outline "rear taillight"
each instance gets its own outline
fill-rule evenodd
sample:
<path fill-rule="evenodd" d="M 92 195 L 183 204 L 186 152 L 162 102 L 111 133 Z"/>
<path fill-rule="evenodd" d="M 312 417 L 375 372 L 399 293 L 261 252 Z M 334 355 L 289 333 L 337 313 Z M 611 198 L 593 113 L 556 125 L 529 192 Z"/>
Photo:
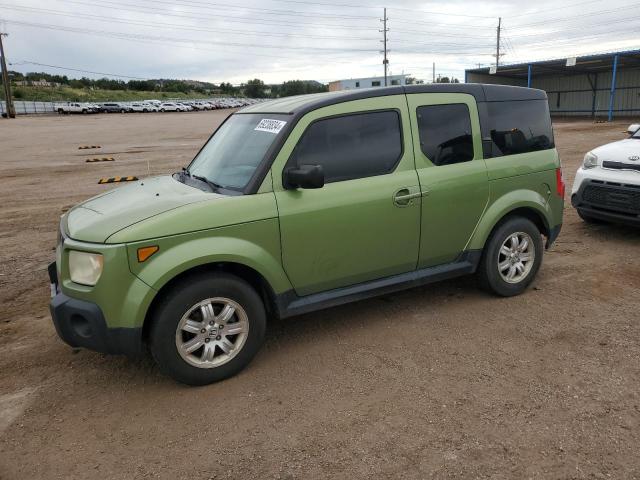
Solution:
<path fill-rule="evenodd" d="M 562 169 L 557 167 L 556 172 L 556 188 L 557 194 L 559 197 L 564 199 L 565 193 L 565 183 L 563 177 Z"/>

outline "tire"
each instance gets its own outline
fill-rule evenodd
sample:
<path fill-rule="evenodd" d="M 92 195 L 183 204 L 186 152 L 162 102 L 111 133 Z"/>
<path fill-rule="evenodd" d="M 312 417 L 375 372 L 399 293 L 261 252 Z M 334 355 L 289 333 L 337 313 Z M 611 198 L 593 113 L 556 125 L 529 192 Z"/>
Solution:
<path fill-rule="evenodd" d="M 499 296 L 508 297 L 517 295 L 523 292 L 534 280 L 542 262 L 544 248 L 540 231 L 534 223 L 523 217 L 512 217 L 499 224 L 494 230 L 486 244 L 478 270 L 478 276 L 481 286 L 486 290 Z M 514 249 L 513 236 L 518 242 Z M 526 240 L 527 247 L 522 250 Z M 511 253 L 506 255 L 507 250 Z M 525 255 L 529 260 L 525 260 Z"/>
<path fill-rule="evenodd" d="M 609 223 L 604 220 L 599 219 L 591 216 L 585 213 L 580 209 L 576 209 L 579 217 L 586 223 L 596 225 Z"/>
<path fill-rule="evenodd" d="M 86 114 L 89 112 L 85 109 L 83 109 L 82 112 L 82 114 Z"/>
<path fill-rule="evenodd" d="M 64 110 L 62 109 L 58 109 L 58 114 L 60 115 L 64 114 Z"/>
<path fill-rule="evenodd" d="M 150 350 L 161 371 L 181 383 L 197 386 L 213 383 L 233 376 L 249 364 L 263 343 L 266 329 L 266 314 L 264 305 L 258 293 L 245 281 L 233 275 L 220 273 L 216 274 L 202 274 L 188 278 L 177 285 L 162 299 L 153 316 L 150 334 Z M 179 345 L 197 347 L 190 353 L 179 351 Z M 229 323 L 222 318 L 223 311 L 231 314 Z M 213 312 L 204 317 L 203 309 L 207 312 Z M 224 334 L 238 330 L 238 334 Z M 207 305 L 214 306 L 210 310 Z"/>
<path fill-rule="evenodd" d="M 125 109 L 121 109 L 120 112 L 121 113 L 126 113 L 126 110 Z"/>
<path fill-rule="evenodd" d="M 165 112 L 165 110 L 163 107 L 161 110 L 160 108 L 160 112 Z"/>

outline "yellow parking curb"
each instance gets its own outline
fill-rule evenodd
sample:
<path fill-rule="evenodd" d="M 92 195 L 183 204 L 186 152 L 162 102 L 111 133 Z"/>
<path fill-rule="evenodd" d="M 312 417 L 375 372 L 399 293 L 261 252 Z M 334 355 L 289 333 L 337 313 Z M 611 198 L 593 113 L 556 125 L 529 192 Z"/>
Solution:
<path fill-rule="evenodd" d="M 112 157 L 103 157 L 101 158 L 92 158 L 86 159 L 86 162 L 88 163 L 101 162 L 114 161 L 116 160 Z"/>
<path fill-rule="evenodd" d="M 139 179 L 135 176 L 130 176 L 122 177 L 118 176 L 120 177 L 102 178 L 98 181 L 98 184 L 116 183 L 123 182 L 137 181 Z"/>

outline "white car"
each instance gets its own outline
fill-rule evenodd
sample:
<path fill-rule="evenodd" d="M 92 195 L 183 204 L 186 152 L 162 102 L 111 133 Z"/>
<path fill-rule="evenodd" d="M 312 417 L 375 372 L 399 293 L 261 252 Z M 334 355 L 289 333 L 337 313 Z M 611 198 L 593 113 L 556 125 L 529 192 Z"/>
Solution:
<path fill-rule="evenodd" d="M 82 113 L 86 114 L 88 113 L 92 113 L 92 108 L 88 105 L 90 104 L 73 102 L 69 102 L 65 104 L 57 104 L 55 108 L 56 108 L 57 113 L 62 114 L 78 113 Z"/>
<path fill-rule="evenodd" d="M 128 105 L 129 112 L 145 112 L 149 111 L 147 107 L 143 106 L 145 105 L 141 103 L 132 103 Z"/>
<path fill-rule="evenodd" d="M 172 102 L 165 102 L 160 105 L 160 110 L 161 112 L 170 111 L 184 111 L 182 106 Z"/>
<path fill-rule="evenodd" d="M 581 218 L 589 223 L 606 221 L 636 225 L 640 226 L 640 124 L 633 124 L 628 128 L 629 138 L 601 146 L 594 149 L 585 155 L 582 166 L 578 169 L 572 189 L 571 202 Z"/>

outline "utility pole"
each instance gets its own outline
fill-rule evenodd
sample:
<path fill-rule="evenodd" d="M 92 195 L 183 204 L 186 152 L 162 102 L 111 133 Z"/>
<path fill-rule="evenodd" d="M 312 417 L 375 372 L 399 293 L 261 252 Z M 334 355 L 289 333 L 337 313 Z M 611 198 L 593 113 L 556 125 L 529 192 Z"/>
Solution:
<path fill-rule="evenodd" d="M 497 28 L 497 33 L 496 54 L 496 70 L 499 65 L 500 58 L 501 54 L 500 53 L 501 33 L 501 17 L 499 17 L 499 20 Z"/>
<path fill-rule="evenodd" d="M 433 62 L 432 69 L 432 83 L 436 84 L 436 66 L 435 62 Z"/>
<path fill-rule="evenodd" d="M 380 31 L 383 33 L 383 39 L 382 41 L 384 49 L 381 53 L 385 54 L 383 60 L 384 70 L 384 84 L 386 87 L 388 83 L 387 76 L 388 64 L 389 62 L 387 56 L 388 51 L 387 48 L 387 34 L 388 30 L 387 25 L 388 18 L 385 7 L 383 10 L 383 19 L 379 20 L 383 23 L 383 30 Z"/>
<path fill-rule="evenodd" d="M 10 84 L 9 77 L 6 64 L 6 60 L 2 41 L 2 37 L 8 36 L 8 34 L 0 32 L 0 65 L 2 69 L 2 79 L 4 87 L 7 114 L 7 118 L 15 118 L 15 111 L 12 100 Z"/>

